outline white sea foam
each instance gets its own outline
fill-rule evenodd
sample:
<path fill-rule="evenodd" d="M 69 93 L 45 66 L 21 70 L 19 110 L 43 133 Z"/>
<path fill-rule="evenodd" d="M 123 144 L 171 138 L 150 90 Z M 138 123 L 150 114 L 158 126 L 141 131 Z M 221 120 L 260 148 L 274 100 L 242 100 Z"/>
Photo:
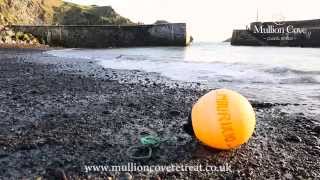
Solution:
<path fill-rule="evenodd" d="M 179 47 L 134 48 L 104 49 L 95 50 L 81 49 L 58 50 L 47 52 L 53 55 L 57 56 L 73 58 L 83 58 L 97 60 L 105 67 L 116 69 L 134 69 L 143 70 L 149 72 L 157 72 L 172 79 L 184 81 L 217 82 L 226 81 L 230 82 L 253 83 L 284 83 L 287 79 L 296 84 L 309 82 L 305 79 L 312 79 L 311 83 L 320 83 L 320 53 L 319 49 L 303 48 L 249 47 L 235 47 L 222 43 L 220 44 L 196 44 L 190 47 L 185 48 Z"/>
<path fill-rule="evenodd" d="M 309 94 L 313 94 L 318 93 L 320 81 L 320 49 L 310 48 L 260 47 L 243 47 L 231 46 L 226 43 L 198 43 L 188 47 L 119 48 L 115 49 L 75 49 L 57 50 L 46 52 L 52 55 L 67 58 L 84 58 L 98 61 L 103 66 L 107 68 L 118 69 L 141 70 L 148 72 L 156 72 L 175 80 L 194 82 L 199 82 L 217 87 L 229 87 L 240 91 L 252 98 L 260 97 L 268 97 L 267 100 L 271 97 L 277 100 L 281 99 L 285 101 L 290 100 L 295 101 L 299 98 L 308 100 Z M 268 93 L 273 95 L 267 96 Z"/>

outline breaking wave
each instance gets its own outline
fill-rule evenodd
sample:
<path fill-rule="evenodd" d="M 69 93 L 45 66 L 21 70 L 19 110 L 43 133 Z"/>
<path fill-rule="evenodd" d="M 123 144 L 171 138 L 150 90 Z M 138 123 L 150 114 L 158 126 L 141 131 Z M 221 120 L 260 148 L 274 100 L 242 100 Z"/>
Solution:
<path fill-rule="evenodd" d="M 284 79 L 280 81 L 280 84 L 318 84 L 320 83 L 319 79 L 318 79 L 314 77 L 298 77 L 296 78 L 292 78 Z"/>
<path fill-rule="evenodd" d="M 282 74 L 280 75 L 289 74 L 306 75 L 320 75 L 320 71 L 305 71 L 299 70 L 283 67 L 275 67 L 271 68 L 264 70 L 264 72 L 274 74 Z"/>

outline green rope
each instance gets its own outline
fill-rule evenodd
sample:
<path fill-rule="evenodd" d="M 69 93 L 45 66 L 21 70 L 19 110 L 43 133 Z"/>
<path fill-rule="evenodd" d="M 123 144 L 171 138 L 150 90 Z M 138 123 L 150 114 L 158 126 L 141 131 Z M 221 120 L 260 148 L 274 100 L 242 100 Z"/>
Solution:
<path fill-rule="evenodd" d="M 149 135 L 150 136 L 145 136 L 140 138 L 141 145 L 142 144 L 147 146 L 151 146 L 155 147 L 159 146 L 161 142 L 162 142 L 160 138 L 155 136 Z"/>
<path fill-rule="evenodd" d="M 156 136 L 150 135 L 146 136 L 144 136 L 139 139 L 141 144 L 142 145 L 138 145 L 132 146 L 127 150 L 127 154 L 130 158 L 135 159 L 147 159 L 151 158 L 152 154 L 153 148 L 157 147 L 162 143 L 168 141 L 168 139 L 162 139 Z M 140 150 L 145 150 L 148 152 L 144 155 L 138 156 L 134 155 Z"/>

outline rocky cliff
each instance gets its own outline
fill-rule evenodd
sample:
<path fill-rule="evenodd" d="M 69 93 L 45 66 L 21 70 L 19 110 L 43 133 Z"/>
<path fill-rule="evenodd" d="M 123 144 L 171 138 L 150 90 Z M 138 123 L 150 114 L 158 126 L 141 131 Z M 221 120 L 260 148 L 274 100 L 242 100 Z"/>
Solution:
<path fill-rule="evenodd" d="M 5 27 L 0 25 L 0 48 L 42 48 L 46 48 L 43 41 L 38 39 L 38 38 L 29 33 L 25 33 L 20 31 L 14 31 L 8 27 Z"/>
<path fill-rule="evenodd" d="M 92 5 L 93 6 L 84 6 L 62 1 L 63 0 L 0 0 L 0 47 L 39 47 L 39 45 L 44 43 L 45 40 L 37 38 L 31 34 L 18 31 L 14 31 L 10 28 L 5 26 L 10 24 L 17 25 L 115 25 L 134 24 L 128 19 L 123 17 L 116 13 L 112 7 L 108 6 L 101 7 Z"/>
<path fill-rule="evenodd" d="M 101 7 L 92 5 L 93 6 L 84 6 L 62 1 L 63 0 L 0 0 L 0 25 L 13 24 L 39 24 L 37 25 L 46 24 L 81 25 L 104 24 L 108 25 L 109 24 L 133 24 L 130 20 L 121 16 L 117 13 L 116 13 L 112 7 L 108 6 Z"/>

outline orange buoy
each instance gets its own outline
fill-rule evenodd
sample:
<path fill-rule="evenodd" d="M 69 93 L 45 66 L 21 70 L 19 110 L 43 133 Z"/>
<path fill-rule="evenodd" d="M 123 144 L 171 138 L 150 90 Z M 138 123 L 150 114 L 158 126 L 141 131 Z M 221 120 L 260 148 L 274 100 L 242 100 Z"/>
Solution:
<path fill-rule="evenodd" d="M 206 94 L 199 99 L 194 106 L 192 110 L 192 125 L 194 133 L 199 140 L 203 143 L 211 147 L 225 150 L 235 148 L 247 142 L 254 132 L 256 121 L 255 117 L 255 113 L 250 103 L 245 97 L 234 91 L 225 89 L 217 89 L 219 90 L 214 90 Z"/>

